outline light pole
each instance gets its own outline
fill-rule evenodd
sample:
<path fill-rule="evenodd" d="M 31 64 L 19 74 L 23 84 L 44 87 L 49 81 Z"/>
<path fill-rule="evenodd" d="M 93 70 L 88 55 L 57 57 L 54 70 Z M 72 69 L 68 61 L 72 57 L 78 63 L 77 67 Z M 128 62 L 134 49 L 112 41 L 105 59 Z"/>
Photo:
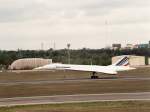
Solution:
<path fill-rule="evenodd" d="M 70 64 L 70 48 L 71 44 L 68 43 L 67 45 L 68 51 L 68 64 Z"/>

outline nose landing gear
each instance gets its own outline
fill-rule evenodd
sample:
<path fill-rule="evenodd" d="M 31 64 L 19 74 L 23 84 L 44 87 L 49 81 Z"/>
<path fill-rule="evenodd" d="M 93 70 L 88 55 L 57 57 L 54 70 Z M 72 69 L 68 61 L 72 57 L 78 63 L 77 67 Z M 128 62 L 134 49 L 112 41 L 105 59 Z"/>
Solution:
<path fill-rule="evenodd" d="M 91 80 L 92 79 L 98 79 L 99 77 L 95 75 L 96 73 L 97 72 L 92 72 Z"/>

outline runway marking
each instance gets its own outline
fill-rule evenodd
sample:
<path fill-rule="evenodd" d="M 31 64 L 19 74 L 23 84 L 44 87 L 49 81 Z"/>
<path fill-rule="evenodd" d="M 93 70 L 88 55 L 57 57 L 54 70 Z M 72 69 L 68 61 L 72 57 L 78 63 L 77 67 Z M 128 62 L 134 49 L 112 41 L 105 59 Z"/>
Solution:
<path fill-rule="evenodd" d="M 72 103 L 89 102 L 94 102 L 111 101 L 140 101 L 138 100 L 150 101 L 150 92 L 141 92 L 137 93 L 114 93 L 98 94 L 83 94 L 67 95 L 62 95 L 46 96 L 42 96 L 26 97 L 22 97 L 8 98 L 4 98 L 0 99 L 0 106 L 10 106 L 23 105 L 27 105 L 44 104 L 53 104 L 68 103 Z"/>
<path fill-rule="evenodd" d="M 149 99 L 142 99 L 144 100 L 140 99 L 135 99 L 137 100 L 133 99 L 121 99 L 119 100 L 97 100 L 83 101 L 72 101 L 58 102 L 47 102 L 41 103 L 43 102 L 39 103 L 32 103 L 18 104 L 19 103 L 15 104 L 1 105 L 0 106 L 1 107 L 7 107 L 20 106 L 34 105 L 42 105 L 46 104 L 44 105 L 49 104 L 60 104 L 73 103 L 86 103 L 99 102 L 112 102 L 125 101 L 150 101 Z"/>
<path fill-rule="evenodd" d="M 99 95 L 130 95 L 128 94 L 132 95 L 136 94 L 134 95 L 138 95 L 143 94 L 141 95 L 146 94 L 150 95 L 150 92 L 135 92 L 133 93 L 109 93 L 95 94 L 79 94 L 65 95 L 59 95 L 45 96 L 37 96 L 23 97 L 19 97 L 5 98 L 1 98 L 0 101 L 4 99 L 9 100 L 14 99 L 18 99 L 23 98 L 21 99 L 26 98 L 40 98 L 53 97 L 57 97 L 70 96 L 91 96 L 96 95 L 94 96 Z"/>

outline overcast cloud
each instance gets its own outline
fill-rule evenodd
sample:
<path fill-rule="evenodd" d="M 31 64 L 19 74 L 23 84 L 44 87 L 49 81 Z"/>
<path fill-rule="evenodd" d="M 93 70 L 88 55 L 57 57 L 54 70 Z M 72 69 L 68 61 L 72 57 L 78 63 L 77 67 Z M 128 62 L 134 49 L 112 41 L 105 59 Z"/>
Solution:
<path fill-rule="evenodd" d="M 65 48 L 67 43 L 71 43 L 71 48 L 84 48 L 82 47 L 91 48 L 100 48 L 104 47 L 113 43 L 121 43 L 124 45 L 128 43 L 134 43 L 132 44 L 141 43 L 147 43 L 150 39 L 150 0 L 0 0 L 0 49 L 40 49 L 42 43 L 44 43 L 44 49 L 52 48 L 55 41 L 56 45 L 56 48 L 59 49 Z"/>

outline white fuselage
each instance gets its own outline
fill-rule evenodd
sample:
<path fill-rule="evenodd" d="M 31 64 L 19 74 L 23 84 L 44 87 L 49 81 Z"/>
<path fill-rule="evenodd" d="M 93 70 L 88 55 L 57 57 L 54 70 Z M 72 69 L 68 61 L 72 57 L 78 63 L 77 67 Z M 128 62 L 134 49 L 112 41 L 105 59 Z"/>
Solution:
<path fill-rule="evenodd" d="M 81 65 L 65 64 L 59 64 L 55 63 L 57 64 L 52 64 L 46 65 L 42 67 L 36 68 L 38 71 L 38 69 L 41 70 L 39 69 L 46 70 L 54 69 L 61 70 L 71 70 L 82 71 L 97 72 L 109 74 L 117 74 L 118 71 L 123 71 L 135 69 L 128 66 L 112 66 L 114 65 L 106 66 L 90 65 Z"/>

